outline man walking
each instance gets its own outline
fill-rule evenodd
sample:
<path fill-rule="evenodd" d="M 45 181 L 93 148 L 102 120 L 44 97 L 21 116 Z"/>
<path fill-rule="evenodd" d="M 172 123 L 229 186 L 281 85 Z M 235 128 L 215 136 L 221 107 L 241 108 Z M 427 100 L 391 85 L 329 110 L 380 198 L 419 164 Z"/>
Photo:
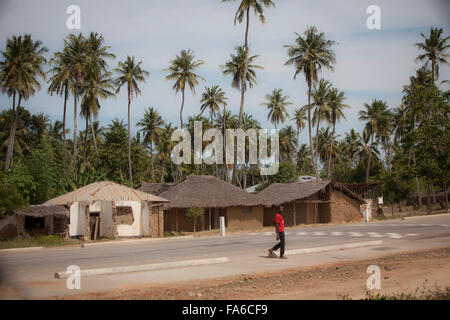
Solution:
<path fill-rule="evenodd" d="M 277 212 L 274 218 L 273 222 L 276 230 L 277 236 L 277 240 L 281 241 L 280 242 L 272 248 L 268 250 L 269 252 L 269 257 L 275 256 L 274 255 L 273 251 L 280 249 L 280 259 L 288 259 L 286 258 L 288 257 L 284 256 L 285 248 L 285 243 L 284 224 L 284 220 L 282 214 L 284 210 L 285 209 L 281 206 L 277 207 Z"/>

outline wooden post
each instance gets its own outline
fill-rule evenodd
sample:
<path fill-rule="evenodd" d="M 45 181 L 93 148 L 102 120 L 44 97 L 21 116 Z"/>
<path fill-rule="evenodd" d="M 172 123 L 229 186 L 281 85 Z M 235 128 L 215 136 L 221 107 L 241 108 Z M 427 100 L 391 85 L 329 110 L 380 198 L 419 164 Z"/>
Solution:
<path fill-rule="evenodd" d="M 209 229 L 211 232 L 211 208 L 209 208 Z"/>
<path fill-rule="evenodd" d="M 291 202 L 293 203 L 294 210 L 293 211 L 294 216 L 293 218 L 294 226 L 296 226 L 296 205 L 295 201 Z"/>
<path fill-rule="evenodd" d="M 176 232 L 178 233 L 179 232 L 178 227 L 178 208 L 176 208 L 176 214 L 175 218 L 176 222 Z"/>
<path fill-rule="evenodd" d="M 94 240 L 97 240 L 97 236 L 99 223 L 99 216 L 96 216 L 95 221 L 96 219 L 95 223 L 94 234 Z"/>

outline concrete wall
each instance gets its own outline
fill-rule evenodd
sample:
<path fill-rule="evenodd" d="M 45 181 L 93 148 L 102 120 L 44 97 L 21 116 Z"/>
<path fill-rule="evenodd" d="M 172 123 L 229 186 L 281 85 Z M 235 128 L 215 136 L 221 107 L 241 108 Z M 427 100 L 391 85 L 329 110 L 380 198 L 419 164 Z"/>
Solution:
<path fill-rule="evenodd" d="M 335 190 L 331 191 L 331 201 L 330 205 L 331 209 L 331 222 L 336 223 L 356 221 L 362 221 L 362 216 L 360 212 L 360 202 L 348 196 L 342 192 Z"/>
<path fill-rule="evenodd" d="M 112 213 L 112 202 L 110 201 L 101 201 L 100 222 L 100 237 L 113 237 L 114 235 L 114 227 Z"/>
<path fill-rule="evenodd" d="M 119 237 L 136 237 L 141 236 L 142 228 L 142 213 L 141 209 L 142 205 L 140 202 L 132 201 L 115 201 L 116 207 L 124 206 L 125 207 L 131 207 L 133 213 L 133 217 L 134 221 L 132 225 L 128 225 L 122 224 L 117 225 L 117 229 Z M 147 214 L 148 216 L 148 209 Z"/>
<path fill-rule="evenodd" d="M 85 209 L 88 203 L 84 202 L 74 202 L 69 208 L 70 215 L 69 234 L 71 237 L 78 236 L 87 236 L 86 213 Z"/>

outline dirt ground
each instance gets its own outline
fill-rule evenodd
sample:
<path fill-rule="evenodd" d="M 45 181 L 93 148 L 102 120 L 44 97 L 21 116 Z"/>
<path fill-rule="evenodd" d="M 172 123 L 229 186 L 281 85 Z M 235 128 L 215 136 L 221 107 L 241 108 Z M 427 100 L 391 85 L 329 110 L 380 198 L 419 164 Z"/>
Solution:
<path fill-rule="evenodd" d="M 283 299 L 359 299 L 366 298 L 366 292 L 388 294 L 411 293 L 424 288 L 450 286 L 450 247 L 444 248 L 384 256 L 375 259 L 346 262 L 299 268 L 277 272 L 244 275 L 207 281 L 207 280 L 167 285 L 144 285 L 130 289 L 63 297 L 56 297 L 56 299 L 130 299 L 175 300 L 192 299 L 198 300 L 217 299 L 227 300 L 240 299 L 272 300 Z M 381 290 L 367 290 L 366 283 L 369 276 L 366 269 L 370 265 L 377 265 L 381 270 Z"/>

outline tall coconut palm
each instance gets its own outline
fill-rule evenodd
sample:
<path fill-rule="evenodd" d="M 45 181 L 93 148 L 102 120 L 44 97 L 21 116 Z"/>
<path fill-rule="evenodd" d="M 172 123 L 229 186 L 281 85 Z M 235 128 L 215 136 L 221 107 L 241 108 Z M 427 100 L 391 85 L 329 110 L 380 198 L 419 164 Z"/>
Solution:
<path fill-rule="evenodd" d="M 145 83 L 145 78 L 149 76 L 150 73 L 141 68 L 142 62 L 143 61 L 135 62 L 134 57 L 127 56 L 127 59 L 123 62 L 119 62 L 117 68 L 113 70 L 118 73 L 118 77 L 115 82 L 116 88 L 116 94 L 120 92 L 121 87 L 126 84 L 127 88 L 128 108 L 128 155 L 129 175 L 130 187 L 133 187 L 132 165 L 131 160 L 131 102 L 133 98 L 138 96 L 141 92 L 138 83 Z"/>
<path fill-rule="evenodd" d="M 0 66 L 0 89 L 8 94 L 8 96 L 13 96 L 12 119 L 4 168 L 5 172 L 10 166 L 14 150 L 14 143 L 19 115 L 19 111 L 22 99 L 27 100 L 37 92 L 40 88 L 39 78 L 45 81 L 45 74 L 42 68 L 47 62 L 43 54 L 49 50 L 42 45 L 42 41 L 33 41 L 30 34 L 22 36 L 14 36 L 10 39 L 7 39 L 6 50 L 1 52 L 4 59 Z M 16 94 L 19 97 L 17 105 L 15 104 Z"/>
<path fill-rule="evenodd" d="M 97 155 L 98 153 L 97 142 L 92 121 L 92 117 L 96 118 L 101 107 L 99 99 L 105 99 L 114 96 L 114 87 L 110 72 L 100 74 L 92 70 L 92 74 L 88 75 L 82 88 L 83 96 L 81 103 L 81 115 L 85 118 L 86 124 L 86 133 L 88 132 L 88 123 L 89 123 L 94 144 L 94 149 Z M 87 133 L 85 136 L 85 141 L 83 161 L 86 165 Z"/>
<path fill-rule="evenodd" d="M 185 99 L 185 89 L 188 85 L 193 94 L 195 94 L 195 88 L 199 83 L 198 79 L 205 79 L 199 75 L 195 73 L 195 70 L 205 62 L 201 60 L 196 60 L 196 58 L 193 51 L 189 50 L 182 50 L 171 63 L 170 67 L 163 70 L 170 73 L 166 76 L 166 80 L 175 80 L 173 88 L 177 94 L 180 90 L 182 94 L 182 101 L 180 109 L 180 129 L 183 129 L 183 122 L 182 115 Z"/>
<path fill-rule="evenodd" d="M 205 110 L 209 110 L 211 125 L 213 125 L 213 120 L 218 112 L 220 111 L 220 105 L 224 106 L 223 107 L 223 111 L 225 114 L 225 107 L 227 106 L 227 102 L 228 98 L 226 98 L 225 93 L 217 84 L 211 87 L 205 87 L 205 90 L 201 98 L 201 107 L 200 105 L 201 115 Z"/>
<path fill-rule="evenodd" d="M 288 113 L 286 109 L 287 106 L 293 104 L 288 101 L 289 97 L 282 94 L 282 89 L 274 89 L 271 94 L 265 96 L 266 101 L 260 105 L 266 106 L 268 110 L 268 115 L 267 120 L 269 120 L 275 125 L 275 129 L 277 129 L 277 124 L 284 123 L 287 117 L 288 117 Z"/>
<path fill-rule="evenodd" d="M 248 51 L 246 55 L 245 46 L 239 46 L 235 48 L 237 54 L 231 54 L 229 59 L 225 64 L 220 66 L 224 75 L 232 75 L 232 80 L 231 87 L 241 90 L 241 95 L 243 86 L 250 88 L 257 84 L 256 79 L 256 69 L 264 69 L 260 66 L 253 63 L 258 56 L 259 55 L 248 56 Z M 237 155 L 237 145 L 235 144 L 232 176 L 233 182 L 237 181 L 236 177 Z M 237 124 L 237 128 L 242 128 L 242 123 L 243 119 L 240 115 Z M 243 112 L 242 115 L 243 118 Z"/>
<path fill-rule="evenodd" d="M 346 120 L 343 110 L 345 108 L 349 108 L 350 106 L 344 103 L 345 97 L 344 93 L 335 88 L 333 88 L 330 92 L 328 96 L 328 104 L 330 109 L 328 122 L 332 125 L 331 141 L 330 146 L 329 152 L 328 173 L 328 179 L 331 175 L 332 157 L 332 153 L 335 134 L 335 130 L 336 124 L 342 118 Z"/>
<path fill-rule="evenodd" d="M 50 59 L 49 63 L 53 66 L 51 70 L 51 76 L 49 80 L 50 85 L 48 91 L 51 94 L 55 93 L 60 96 L 64 96 L 63 113 L 62 131 L 63 139 L 63 151 L 64 159 L 67 160 L 66 157 L 67 152 L 66 145 L 66 123 L 67 103 L 69 96 L 69 92 L 70 88 L 73 84 L 69 67 L 66 63 L 63 58 L 63 52 L 56 52 L 53 58 Z"/>
<path fill-rule="evenodd" d="M 162 128 L 165 124 L 165 122 L 161 116 L 155 108 L 149 107 L 145 112 L 144 116 L 141 121 L 137 122 L 137 126 L 143 127 L 139 131 L 144 134 L 144 140 L 145 145 L 149 147 L 150 151 L 151 162 L 152 168 L 152 178 L 153 182 L 156 182 L 155 178 L 154 161 L 153 149 L 155 144 L 159 143 L 161 135 L 163 130 Z"/>
<path fill-rule="evenodd" d="M 299 137 L 300 131 L 304 129 L 306 127 L 307 117 L 306 113 L 307 107 L 308 106 L 304 106 L 300 108 L 298 108 L 294 111 L 294 115 L 291 117 L 291 121 L 293 121 L 297 130 L 297 139 L 296 152 L 296 156 L 295 158 L 297 162 L 297 156 L 299 149 Z"/>
<path fill-rule="evenodd" d="M 314 161 L 316 167 L 318 168 L 318 148 L 319 130 L 321 122 L 329 118 L 330 109 L 329 102 L 329 94 L 331 90 L 331 83 L 328 81 L 321 78 L 318 84 L 314 84 L 312 94 L 313 106 L 315 107 L 312 120 L 313 125 L 316 125 L 316 133 L 315 154 Z"/>
<path fill-rule="evenodd" d="M 389 125 L 392 115 L 388 107 L 386 102 L 380 100 L 374 99 L 370 105 L 366 103 L 364 105 L 365 110 L 361 110 L 359 113 L 359 121 L 366 121 L 366 125 L 365 128 L 370 138 L 370 148 L 374 148 L 374 140 L 378 143 L 383 133 L 384 128 Z M 369 174 L 371 158 L 372 152 L 368 152 L 367 166 L 366 169 L 366 183 L 370 182 L 369 181 Z"/>
<path fill-rule="evenodd" d="M 240 2 L 237 10 L 235 14 L 234 22 L 235 26 L 237 22 L 241 23 L 245 20 L 246 25 L 245 29 L 244 44 L 244 63 L 242 67 L 241 80 L 240 78 L 241 86 L 241 94 L 240 109 L 238 127 L 239 129 L 242 128 L 242 123 L 244 115 L 244 107 L 246 87 L 246 82 L 249 63 L 249 54 L 248 37 L 250 21 L 250 10 L 253 9 L 254 13 L 258 16 L 261 23 L 265 23 L 264 8 L 268 8 L 275 5 L 273 1 L 269 0 L 239 0 Z M 232 177 L 235 182 L 236 180 L 237 154 L 237 145 L 235 144 L 234 156 L 233 171 Z M 222 0 L 222 2 L 230 2 L 236 0 Z"/>
<path fill-rule="evenodd" d="M 78 106 L 78 101 L 86 75 L 88 62 L 89 62 L 88 53 L 88 43 L 85 37 L 81 33 L 77 36 L 71 33 L 64 41 L 64 48 L 60 55 L 57 53 L 58 64 L 63 65 L 68 71 L 70 75 L 70 84 L 69 82 L 71 92 L 74 99 L 74 119 L 73 142 L 72 162 L 74 166 L 76 165 L 77 153 L 78 153 L 77 132 Z"/>
<path fill-rule="evenodd" d="M 335 43 L 334 41 L 326 39 L 324 33 L 318 31 L 315 26 L 310 26 L 303 34 L 303 36 L 297 33 L 296 43 L 293 45 L 287 45 L 289 59 L 286 61 L 285 65 L 294 65 L 295 69 L 294 80 L 299 73 L 303 73 L 308 87 L 308 124 L 310 145 L 311 157 L 312 162 L 315 164 L 315 171 L 317 179 L 320 179 L 318 168 L 314 160 L 312 136 L 311 109 L 311 93 L 312 85 L 318 81 L 318 74 L 321 70 L 324 67 L 332 71 L 335 60 L 335 54 L 331 48 Z"/>
<path fill-rule="evenodd" d="M 431 62 L 431 70 L 433 74 L 433 79 L 438 80 L 439 78 L 439 64 L 442 63 L 450 65 L 450 63 L 446 59 L 450 58 L 450 55 L 444 52 L 450 47 L 450 43 L 446 42 L 450 40 L 450 36 L 443 37 L 443 28 L 435 28 L 431 27 L 430 30 L 430 34 L 428 38 L 422 33 L 421 34 L 422 38 L 424 39 L 424 43 L 416 43 L 415 46 L 422 50 L 426 52 L 420 55 L 416 58 L 416 61 L 425 61 L 425 65 Z"/>

